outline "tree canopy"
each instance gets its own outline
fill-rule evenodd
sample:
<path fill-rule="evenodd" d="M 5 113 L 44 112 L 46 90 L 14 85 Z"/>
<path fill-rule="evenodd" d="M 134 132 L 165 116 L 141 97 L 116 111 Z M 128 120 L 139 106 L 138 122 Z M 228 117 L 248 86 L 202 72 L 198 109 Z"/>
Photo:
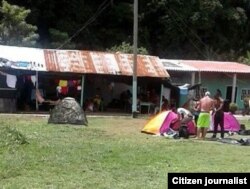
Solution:
<path fill-rule="evenodd" d="M 19 45 L 30 46 L 34 46 L 38 37 L 38 36 L 35 32 L 37 29 L 37 27 L 27 23 L 25 21 L 30 12 L 30 10 L 25 8 L 14 5 L 10 5 L 8 2 L 3 0 L 2 5 L 0 11 L 2 16 L 0 26 L 0 40 L 1 44 L 8 45 Z"/>
<path fill-rule="evenodd" d="M 139 0 L 138 47 L 142 47 L 145 51 L 152 55 L 156 55 L 164 58 L 217 60 L 232 61 L 244 60 L 245 63 L 249 58 L 250 21 L 250 0 L 146 0 Z M 28 0 L 24 1 L 14 0 L 7 0 L 11 4 L 26 8 L 25 18 L 30 25 L 37 27 L 37 31 L 40 37 L 37 41 L 36 45 L 44 48 L 62 48 L 96 50 L 104 51 L 107 49 L 116 50 L 127 44 L 133 44 L 133 0 L 62 0 L 58 1 L 42 0 Z M 1 23 L 0 33 L 4 32 Z M 1 12 L 2 19 L 5 13 Z"/>

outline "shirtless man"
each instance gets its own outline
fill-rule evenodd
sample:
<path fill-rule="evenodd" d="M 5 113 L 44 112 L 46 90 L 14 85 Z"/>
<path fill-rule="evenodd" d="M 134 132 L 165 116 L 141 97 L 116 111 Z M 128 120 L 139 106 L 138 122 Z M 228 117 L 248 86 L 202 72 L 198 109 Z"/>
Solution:
<path fill-rule="evenodd" d="M 214 101 L 211 97 L 210 99 L 210 93 L 211 92 L 207 91 L 204 97 L 200 99 L 199 103 L 198 108 L 200 111 L 200 113 L 197 122 L 197 139 L 202 139 L 204 140 L 208 129 L 210 125 L 210 111 L 213 110 L 214 106 Z"/>

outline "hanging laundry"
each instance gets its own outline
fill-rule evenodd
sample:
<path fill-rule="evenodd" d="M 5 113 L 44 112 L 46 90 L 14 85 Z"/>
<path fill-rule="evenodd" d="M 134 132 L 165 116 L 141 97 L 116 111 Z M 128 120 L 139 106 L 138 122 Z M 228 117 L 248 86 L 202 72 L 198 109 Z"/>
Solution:
<path fill-rule="evenodd" d="M 33 75 L 31 76 L 31 80 L 34 86 L 36 86 L 36 77 L 37 76 Z"/>
<path fill-rule="evenodd" d="M 11 88 L 15 88 L 16 87 L 17 77 L 14 75 L 7 74 L 6 76 L 6 80 L 7 86 Z"/>
<path fill-rule="evenodd" d="M 61 94 L 66 95 L 67 95 L 68 91 L 68 87 L 61 87 Z"/>
<path fill-rule="evenodd" d="M 57 86 L 56 89 L 57 93 L 61 93 L 61 88 L 63 87 Z"/>
<path fill-rule="evenodd" d="M 68 87 L 74 87 L 75 86 L 73 80 L 69 80 L 68 83 Z"/>
<path fill-rule="evenodd" d="M 73 80 L 74 87 L 75 86 L 77 86 L 78 82 L 77 80 Z"/>
<path fill-rule="evenodd" d="M 7 86 L 11 88 L 15 88 L 16 87 L 17 77 L 14 75 L 8 74 L 1 71 L 0 70 L 0 74 L 6 76 L 6 82 Z"/>
<path fill-rule="evenodd" d="M 68 85 L 68 81 L 66 80 L 60 80 L 59 82 L 59 86 L 63 87 L 67 87 Z"/>
<path fill-rule="evenodd" d="M 77 87 L 78 92 L 79 91 L 83 88 L 79 85 Z"/>

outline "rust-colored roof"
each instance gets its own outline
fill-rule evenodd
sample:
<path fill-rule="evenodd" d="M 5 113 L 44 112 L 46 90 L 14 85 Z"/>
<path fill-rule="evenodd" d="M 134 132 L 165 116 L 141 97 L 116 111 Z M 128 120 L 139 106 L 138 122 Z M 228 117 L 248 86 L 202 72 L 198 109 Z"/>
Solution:
<path fill-rule="evenodd" d="M 250 73 L 250 66 L 243 64 L 235 62 L 228 62 L 212 61 L 208 61 L 190 60 L 180 60 L 180 63 L 190 66 L 191 66 L 199 71 L 204 72 L 217 72 L 236 73 Z"/>
<path fill-rule="evenodd" d="M 108 74 L 117 75 L 124 75 L 133 76 L 133 54 L 110 53 L 90 51 L 64 50 L 52 50 L 46 49 L 44 51 L 46 66 L 48 71 L 63 72 L 88 73 Z M 137 55 L 137 77 L 169 77 L 169 75 L 163 66 L 159 58 L 154 56 L 141 55 Z"/>
<path fill-rule="evenodd" d="M 77 73 L 94 73 L 99 74 L 122 75 L 133 76 L 133 55 L 131 54 L 111 53 L 90 51 L 70 50 L 43 49 L 22 47 L 8 46 L 0 45 L 0 67 L 7 67 L 16 69 L 20 69 L 40 71 L 68 72 Z M 141 55 L 137 55 L 137 77 L 156 77 L 165 78 L 170 76 L 164 68 L 162 63 L 159 58 L 155 56 Z"/>

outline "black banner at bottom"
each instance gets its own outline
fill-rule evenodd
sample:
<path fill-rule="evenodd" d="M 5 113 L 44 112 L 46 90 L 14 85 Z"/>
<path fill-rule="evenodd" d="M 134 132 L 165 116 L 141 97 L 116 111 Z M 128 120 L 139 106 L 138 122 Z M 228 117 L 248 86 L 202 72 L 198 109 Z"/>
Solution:
<path fill-rule="evenodd" d="M 168 189 L 172 189 L 180 186 L 189 186 L 193 189 L 198 188 L 205 188 L 207 189 L 222 185 L 225 186 L 236 186 L 241 189 L 250 188 L 250 173 L 168 173 Z"/>

